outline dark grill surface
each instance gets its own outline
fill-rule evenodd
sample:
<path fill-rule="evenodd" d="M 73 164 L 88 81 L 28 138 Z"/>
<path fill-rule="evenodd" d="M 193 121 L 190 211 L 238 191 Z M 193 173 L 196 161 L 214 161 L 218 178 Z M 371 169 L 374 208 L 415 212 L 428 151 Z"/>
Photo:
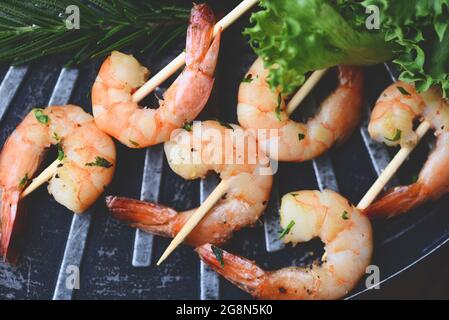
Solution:
<path fill-rule="evenodd" d="M 193 250 L 185 246 L 179 247 L 162 266 L 157 267 L 153 264 L 169 243 L 168 239 L 137 234 L 138 245 L 134 249 L 135 231 L 112 219 L 106 211 L 103 199 L 83 216 L 74 218 L 73 214 L 53 200 L 43 186 L 26 199 L 28 210 L 27 231 L 23 236 L 26 243 L 19 262 L 15 267 L 0 263 L 0 297 L 24 299 L 85 299 L 89 298 L 154 299 L 245 299 L 249 296 L 202 266 Z M 294 190 L 329 188 L 336 189 L 351 201 L 357 203 L 375 180 L 379 172 L 388 162 L 389 151 L 393 155 L 395 150 L 388 151 L 380 145 L 370 142 L 363 125 L 344 145 L 316 161 L 298 164 L 284 163 L 280 165 L 270 206 L 260 224 L 236 233 L 226 249 L 257 261 L 261 266 L 270 269 L 291 265 L 305 265 L 318 257 L 324 252 L 319 241 L 283 248 L 277 239 L 278 223 L 277 208 L 280 196 Z M 77 69 L 63 69 L 64 57 L 43 60 L 21 67 L 0 66 L 1 83 L 0 88 L 1 145 L 25 115 L 34 107 L 68 102 L 82 106 L 91 113 L 90 90 L 102 61 L 89 62 Z M 374 222 L 375 248 L 373 264 L 380 266 L 382 280 L 386 280 L 432 252 L 447 242 L 449 233 L 449 196 L 394 219 Z M 154 200 L 181 210 L 197 206 L 217 182 L 214 176 L 203 182 L 185 181 L 170 171 L 160 147 L 143 150 L 131 150 L 118 144 L 118 162 L 114 181 L 108 189 L 107 194 Z M 218 118 L 236 123 L 236 99 L 239 82 L 255 57 L 241 35 L 241 31 L 248 19 L 247 15 L 223 34 L 224 36 L 214 91 L 202 119 Z M 384 66 L 366 68 L 366 108 L 372 106 L 378 95 L 392 80 L 393 74 Z M 410 160 L 401 169 L 394 183 L 408 183 L 419 170 L 427 155 L 432 140 L 430 134 L 417 148 Z M 331 72 L 303 104 L 314 107 L 331 89 L 335 75 Z M 183 48 L 181 43 L 168 54 L 155 59 L 139 56 L 140 61 L 151 69 L 153 74 L 173 58 Z M 81 265 L 80 289 L 73 291 L 65 289 L 66 265 Z M 363 297 L 364 280 L 349 296 Z M 50 164 L 56 155 L 51 152 L 43 165 Z M 231 3 L 220 9 L 227 13 L 234 3 Z M 150 267 L 133 267 L 148 264 L 152 259 Z M 151 96 L 146 103 L 155 103 Z"/>

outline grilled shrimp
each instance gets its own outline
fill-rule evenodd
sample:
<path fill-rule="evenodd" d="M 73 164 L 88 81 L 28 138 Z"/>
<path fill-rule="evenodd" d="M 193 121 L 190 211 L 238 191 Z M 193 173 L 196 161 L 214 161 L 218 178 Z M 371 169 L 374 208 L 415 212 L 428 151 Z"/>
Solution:
<path fill-rule="evenodd" d="M 257 148 L 257 143 L 253 134 L 235 125 L 228 125 L 224 126 L 213 120 L 203 122 L 195 122 L 191 131 L 179 130 L 170 141 L 165 143 L 165 150 L 169 164 L 176 173 L 185 179 L 204 178 L 210 170 L 219 173 L 222 179 L 230 179 L 230 186 L 226 193 L 195 228 L 186 239 L 188 244 L 195 246 L 207 243 L 222 244 L 237 230 L 254 224 L 265 209 L 270 194 L 272 183 L 272 172 L 269 166 L 269 159 L 262 153 L 257 154 L 253 147 Z M 185 211 L 179 213 L 172 209 L 161 205 L 123 198 L 113 197 L 107 197 L 107 205 L 114 217 L 144 231 L 167 237 L 174 237 L 180 230 L 196 209 Z"/>
<path fill-rule="evenodd" d="M 239 122 L 244 128 L 261 129 L 277 129 L 276 134 L 267 133 L 259 138 L 260 146 L 267 155 L 276 160 L 300 162 L 309 160 L 318 157 L 332 147 L 335 143 L 340 143 L 349 137 L 360 121 L 361 117 L 363 82 L 363 75 L 361 69 L 356 67 L 339 67 L 338 88 L 322 103 L 318 114 L 306 123 L 299 123 L 290 119 L 286 111 L 286 104 L 285 97 L 281 95 L 280 91 L 272 92 L 266 80 L 269 72 L 264 67 L 262 59 L 257 59 L 248 72 L 239 89 L 237 113 Z"/>
<path fill-rule="evenodd" d="M 371 225 L 369 219 L 363 215 L 344 198 L 333 191 L 326 190 L 322 192 L 314 191 L 301 191 L 288 194 L 283 197 L 280 211 L 281 217 L 281 224 L 287 234 L 283 239 L 286 243 L 298 243 L 308 241 L 315 237 L 321 238 L 325 245 L 326 257 L 321 265 L 315 264 L 308 268 L 294 267 L 285 268 L 275 271 L 266 271 L 257 266 L 254 262 L 221 250 L 221 257 L 216 257 L 217 249 L 208 244 L 202 246 L 196 249 L 201 259 L 227 279 L 256 298 L 263 299 L 338 299 L 350 292 L 366 271 L 371 259 L 373 245 Z"/>
<path fill-rule="evenodd" d="M 438 90 L 434 88 L 422 93 L 418 93 L 413 85 L 398 81 L 391 85 L 382 93 L 373 110 L 369 126 L 369 132 L 372 138 L 391 146 L 415 144 L 418 140 L 413 128 L 414 121 L 419 118 L 427 120 L 435 131 L 436 139 L 436 144 L 423 167 L 416 182 L 410 185 L 396 187 L 389 191 L 365 210 L 365 213 L 371 216 L 393 216 L 410 210 L 429 200 L 436 200 L 449 191 L 449 171 L 447 167 L 449 160 L 449 106 L 448 101 L 443 99 Z"/>
<path fill-rule="evenodd" d="M 6 257 L 11 236 L 16 218 L 20 195 L 25 186 L 35 173 L 47 148 L 54 144 L 59 146 L 58 158 L 62 161 L 49 183 L 48 190 L 59 203 L 76 213 L 81 213 L 91 206 L 111 181 L 113 176 L 116 156 L 115 145 L 110 137 L 98 129 L 92 116 L 83 111 L 80 107 L 72 105 L 65 106 L 52 106 L 45 109 L 35 109 L 30 112 L 13 132 L 7 140 L 0 155 L 0 186 L 2 193 L 1 216 L 1 254 Z"/>
<path fill-rule="evenodd" d="M 93 113 L 98 127 L 124 144 L 131 148 L 143 148 L 169 140 L 172 131 L 183 126 L 187 122 L 193 121 L 205 106 L 209 98 L 214 82 L 213 76 L 218 58 L 220 39 L 220 32 L 213 40 L 213 30 L 215 22 L 213 12 L 206 4 L 193 6 L 187 33 L 186 56 L 186 66 L 181 74 L 164 94 L 164 99 L 159 101 L 158 109 L 142 108 L 132 100 L 132 94 L 145 83 L 149 73 L 133 56 L 114 51 L 104 62 L 92 89 L 92 97 Z"/>

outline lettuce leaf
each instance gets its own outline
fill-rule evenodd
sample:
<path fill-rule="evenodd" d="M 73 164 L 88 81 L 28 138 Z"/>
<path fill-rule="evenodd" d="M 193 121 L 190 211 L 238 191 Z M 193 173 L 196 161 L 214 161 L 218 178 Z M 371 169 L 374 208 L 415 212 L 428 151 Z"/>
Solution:
<path fill-rule="evenodd" d="M 393 48 L 385 42 L 383 34 L 376 32 L 359 31 L 345 19 L 329 1 L 323 0 L 261 0 L 260 5 L 265 9 L 255 13 L 250 18 L 255 25 L 245 30 L 245 34 L 250 35 L 250 44 L 258 55 L 264 60 L 266 67 L 273 67 L 268 80 L 272 87 L 281 87 L 284 92 L 291 92 L 304 82 L 306 72 L 323 68 L 327 68 L 340 64 L 363 65 L 379 63 L 393 58 Z"/>
<path fill-rule="evenodd" d="M 253 14 L 251 18 L 253 26 L 245 30 L 245 34 L 249 35 L 249 42 L 255 51 L 264 61 L 267 67 L 271 68 L 269 82 L 273 88 L 280 87 L 286 93 L 292 92 L 304 82 L 306 72 L 343 64 L 356 65 L 369 65 L 392 60 L 398 65 L 401 72 L 401 79 L 415 84 L 419 90 L 424 90 L 434 85 L 440 85 L 445 96 L 449 95 L 449 16 L 448 12 L 449 0 L 370 0 L 358 1 L 336 0 L 260 0 L 262 10 Z M 376 5 L 380 10 L 380 30 L 368 30 L 364 24 L 369 14 L 365 10 L 371 5 Z"/>
<path fill-rule="evenodd" d="M 449 97 L 449 0 L 366 0 L 361 3 L 365 7 L 369 5 L 377 5 L 381 10 L 381 32 L 385 34 L 385 40 L 390 43 L 394 43 L 400 47 L 393 62 L 398 65 L 401 72 L 400 79 L 415 85 L 419 91 L 423 91 L 432 86 L 438 86 L 442 89 L 443 97 Z"/>

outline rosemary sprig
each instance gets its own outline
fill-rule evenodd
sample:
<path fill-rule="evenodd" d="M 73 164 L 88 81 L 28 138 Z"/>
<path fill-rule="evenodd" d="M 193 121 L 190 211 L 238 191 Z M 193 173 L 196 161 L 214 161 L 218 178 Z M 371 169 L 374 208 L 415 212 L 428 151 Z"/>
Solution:
<path fill-rule="evenodd" d="M 178 5 L 170 1 L 140 0 L 31 0 L 24 1 L 16 0 L 1 0 L 0 5 L 0 62 L 24 63 L 41 57 L 63 53 L 71 53 L 71 58 L 67 65 L 78 64 L 88 59 L 106 55 L 111 51 L 129 48 L 142 52 L 152 50 L 156 55 L 174 41 L 185 34 L 189 13 L 189 8 Z M 71 15 L 66 13 L 66 8 L 71 5 L 78 6 L 80 13 L 80 29 L 67 29 L 65 20 Z"/>

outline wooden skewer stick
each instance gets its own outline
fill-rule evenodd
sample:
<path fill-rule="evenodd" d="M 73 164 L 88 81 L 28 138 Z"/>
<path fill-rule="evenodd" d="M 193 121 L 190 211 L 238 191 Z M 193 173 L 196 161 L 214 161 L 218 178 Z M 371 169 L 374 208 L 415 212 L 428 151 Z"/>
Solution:
<path fill-rule="evenodd" d="M 292 114 L 310 92 L 324 75 L 325 75 L 328 70 L 329 69 L 323 69 L 313 72 L 313 73 L 307 80 L 303 85 L 291 99 L 288 104 L 286 110 L 287 114 Z"/>
<path fill-rule="evenodd" d="M 209 196 L 201 205 L 182 228 L 171 242 L 157 263 L 159 265 L 174 251 L 177 246 L 183 242 L 188 235 L 196 226 L 207 213 L 224 194 L 229 189 L 230 180 L 222 180 L 220 183 Z"/>
<path fill-rule="evenodd" d="M 166 80 L 185 64 L 185 52 L 180 54 L 171 62 L 141 87 L 133 94 L 132 98 L 135 103 L 139 102 L 155 89 L 158 86 Z M 257 0 L 244 0 L 238 5 L 228 14 L 217 23 L 214 28 L 214 37 L 220 29 L 224 30 L 237 20 L 241 16 L 246 12 L 259 1 Z"/>
<path fill-rule="evenodd" d="M 53 176 L 56 171 L 58 166 L 61 162 L 62 161 L 57 159 L 49 166 L 38 175 L 22 193 L 21 196 L 23 198 L 25 197 L 35 190 L 40 186 L 49 180 Z"/>
<path fill-rule="evenodd" d="M 357 206 L 357 208 L 362 210 L 367 208 L 375 199 L 395 173 L 408 157 L 417 144 L 427 132 L 430 128 L 430 123 L 424 120 L 419 126 L 416 131 L 417 137 L 418 135 L 418 140 L 416 144 L 411 146 L 402 147 L 382 173 L 368 191 L 362 199 Z"/>

